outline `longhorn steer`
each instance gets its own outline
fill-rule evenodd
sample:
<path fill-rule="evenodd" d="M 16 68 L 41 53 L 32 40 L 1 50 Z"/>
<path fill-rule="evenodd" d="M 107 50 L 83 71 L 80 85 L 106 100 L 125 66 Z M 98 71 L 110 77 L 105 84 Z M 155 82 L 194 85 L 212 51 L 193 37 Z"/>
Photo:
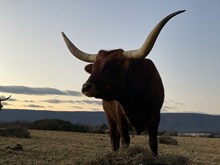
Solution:
<path fill-rule="evenodd" d="M 3 107 L 3 106 L 1 102 L 4 101 L 8 100 L 11 96 L 8 97 L 3 99 L 1 97 L 0 100 L 0 111 Z"/>
<path fill-rule="evenodd" d="M 143 45 L 139 49 L 130 51 L 124 51 L 120 49 L 109 51 L 100 50 L 98 54 L 88 54 L 80 50 L 68 39 L 66 35 L 62 32 L 63 37 L 68 48 L 73 55 L 79 59 L 86 62 L 91 62 L 94 64 L 88 64 L 85 68 L 86 71 L 91 74 L 88 80 L 82 85 L 82 91 L 86 96 L 91 97 L 99 98 L 103 99 L 103 107 L 106 114 L 109 125 L 112 148 L 114 151 L 120 148 L 120 137 L 122 145 L 129 146 L 130 140 L 128 131 L 132 127 L 139 135 L 143 130 L 148 129 L 149 135 L 149 145 L 154 155 L 158 154 L 157 132 L 160 120 L 160 110 L 163 104 L 164 98 L 164 90 L 161 78 L 153 62 L 149 59 L 145 59 L 151 50 L 161 30 L 164 26 L 172 17 L 185 11 L 184 9 L 173 13 L 161 20 L 150 33 Z"/>

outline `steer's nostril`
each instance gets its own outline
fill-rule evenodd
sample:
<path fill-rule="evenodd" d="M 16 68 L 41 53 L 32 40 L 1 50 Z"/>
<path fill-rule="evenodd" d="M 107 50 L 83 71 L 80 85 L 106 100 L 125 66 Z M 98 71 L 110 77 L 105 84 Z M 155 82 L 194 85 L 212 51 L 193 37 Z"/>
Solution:
<path fill-rule="evenodd" d="M 85 82 L 87 83 L 83 84 L 83 90 L 86 91 L 91 89 L 93 84 L 91 83 Z"/>

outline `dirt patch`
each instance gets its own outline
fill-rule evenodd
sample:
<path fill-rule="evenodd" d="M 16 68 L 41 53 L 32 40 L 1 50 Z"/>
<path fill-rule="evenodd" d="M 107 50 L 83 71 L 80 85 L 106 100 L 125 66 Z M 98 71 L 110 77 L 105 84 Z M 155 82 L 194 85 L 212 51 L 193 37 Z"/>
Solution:
<path fill-rule="evenodd" d="M 131 147 L 125 148 L 118 150 L 120 151 L 114 152 L 115 153 L 110 152 L 104 155 L 98 155 L 98 154 L 92 159 L 88 161 L 84 162 L 77 162 L 81 164 L 100 165 L 113 165 L 111 164 L 118 165 L 123 165 L 127 164 L 136 165 L 142 164 L 147 165 L 152 164 L 156 165 L 160 164 L 167 165 L 189 165 L 191 164 L 190 160 L 186 157 L 179 155 L 162 155 L 158 157 L 153 157 L 150 150 L 147 149 L 140 146 L 135 146 Z"/>

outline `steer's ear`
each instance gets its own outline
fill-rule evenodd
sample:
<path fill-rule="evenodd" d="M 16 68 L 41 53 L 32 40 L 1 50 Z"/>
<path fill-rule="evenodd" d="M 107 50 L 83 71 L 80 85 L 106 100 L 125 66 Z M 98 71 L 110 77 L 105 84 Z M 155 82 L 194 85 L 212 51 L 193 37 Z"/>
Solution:
<path fill-rule="evenodd" d="M 90 74 L 92 73 L 92 70 L 93 64 L 89 64 L 85 66 L 85 71 Z"/>

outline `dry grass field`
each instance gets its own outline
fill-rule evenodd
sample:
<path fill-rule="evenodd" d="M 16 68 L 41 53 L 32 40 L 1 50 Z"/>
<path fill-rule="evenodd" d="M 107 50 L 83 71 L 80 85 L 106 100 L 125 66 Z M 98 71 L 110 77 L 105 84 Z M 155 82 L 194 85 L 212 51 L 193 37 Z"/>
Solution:
<path fill-rule="evenodd" d="M 68 164 L 92 164 L 94 160 L 111 153 L 111 149 L 108 134 L 99 134 L 79 133 L 67 132 L 45 131 L 30 130 L 32 138 L 0 137 L 0 164 L 23 164 L 27 165 L 36 164 L 42 165 L 51 164 L 67 165 Z M 173 137 L 178 141 L 178 146 L 171 145 L 159 144 L 159 157 L 166 157 L 170 156 L 174 157 L 180 155 L 188 158 L 191 162 L 190 164 L 220 165 L 220 139 L 218 138 Z M 149 138 L 145 135 L 137 136 L 131 135 L 131 148 L 135 146 L 139 146 L 143 148 L 149 149 L 147 140 Z M 22 145 L 22 150 L 17 151 L 15 147 L 18 143 Z"/>

